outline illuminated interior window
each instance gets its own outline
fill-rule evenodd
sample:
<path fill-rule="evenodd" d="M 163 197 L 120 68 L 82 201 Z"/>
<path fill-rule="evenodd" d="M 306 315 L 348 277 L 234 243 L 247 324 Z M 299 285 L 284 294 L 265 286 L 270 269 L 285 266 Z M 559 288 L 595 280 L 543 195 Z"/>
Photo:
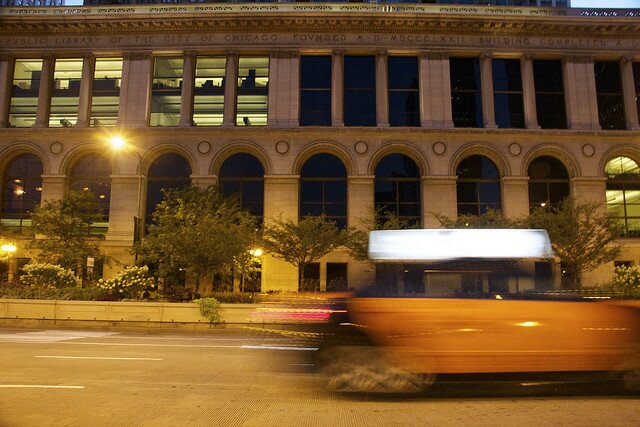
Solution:
<path fill-rule="evenodd" d="M 267 124 L 268 106 L 269 61 L 269 57 L 240 57 L 238 71 L 237 106 L 236 124 L 239 126 L 263 126 Z"/>
<path fill-rule="evenodd" d="M 617 157 L 610 160 L 605 167 L 605 173 L 607 177 L 606 189 L 607 209 L 609 215 L 617 220 L 623 226 L 623 235 L 627 237 L 640 237 L 640 170 L 637 163 L 632 159 L 625 157 Z"/>
<path fill-rule="evenodd" d="M 72 59 L 56 59 L 54 73 L 49 120 L 49 127 L 70 127 L 76 124 L 78 115 L 79 97 L 83 60 L 80 58 Z"/>
<path fill-rule="evenodd" d="M 108 227 L 111 183 L 110 181 L 111 169 L 109 161 L 103 156 L 96 154 L 89 154 L 79 159 L 72 167 L 69 177 L 69 188 L 76 191 L 87 191 L 93 194 L 96 204 L 96 211 L 99 215 L 99 219 L 91 225 L 95 232 L 106 232 Z"/>
<path fill-rule="evenodd" d="M 150 126 L 178 126 L 180 119 L 181 91 L 182 87 L 183 65 L 183 57 L 156 57 L 154 61 L 154 67 L 151 98 Z"/>
<path fill-rule="evenodd" d="M 11 94 L 10 110 L 9 115 L 9 123 L 10 127 L 31 127 L 35 124 L 37 112 L 39 89 L 43 62 L 42 59 L 16 59 L 15 63 Z"/>
<path fill-rule="evenodd" d="M 537 208 L 547 208 L 556 207 L 565 199 L 570 196 L 570 184 L 569 175 L 563 164 L 558 160 L 549 156 L 542 156 L 533 160 L 529 166 L 528 170 L 529 180 L 529 196 L 530 210 Z"/>
<path fill-rule="evenodd" d="M 485 156 L 477 155 L 473 155 L 461 161 L 457 169 L 457 209 L 458 215 L 483 215 L 488 209 L 501 210 L 501 198 L 500 177 L 498 169 L 492 161 Z"/>
<path fill-rule="evenodd" d="M 224 90 L 226 57 L 198 57 L 196 64 L 193 119 L 194 125 L 201 126 L 218 126 L 222 124 L 224 107 Z"/>
<path fill-rule="evenodd" d="M 29 218 L 34 209 L 40 205 L 42 188 L 42 181 L 43 165 L 39 158 L 32 154 L 23 154 L 13 159 L 7 166 L 4 172 L 3 177 L 2 216 L 1 222 L 4 226 L 20 228 L 24 226 L 29 226 L 31 222 Z"/>
<path fill-rule="evenodd" d="M 122 58 L 97 58 L 96 60 L 92 91 L 92 98 L 90 126 L 116 126 L 118 117 L 119 102 L 122 73 Z"/>

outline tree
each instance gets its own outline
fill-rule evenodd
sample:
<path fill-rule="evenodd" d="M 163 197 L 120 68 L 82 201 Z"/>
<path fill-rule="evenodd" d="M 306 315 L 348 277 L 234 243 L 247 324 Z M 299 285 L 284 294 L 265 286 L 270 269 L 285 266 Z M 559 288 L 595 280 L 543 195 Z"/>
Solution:
<path fill-rule="evenodd" d="M 148 233 L 134 249 L 139 255 L 139 262 L 147 262 L 158 266 L 160 274 L 165 277 L 182 269 L 195 277 L 195 294 L 199 294 L 201 280 L 207 275 L 215 273 L 225 273 L 231 271 L 235 261 L 251 249 L 251 245 L 256 241 L 257 225 L 256 218 L 239 208 L 237 202 L 221 194 L 216 187 L 200 188 L 193 185 L 178 190 L 174 189 L 165 192 L 165 198 L 156 208 L 153 214 L 153 223 L 148 226 Z"/>
<path fill-rule="evenodd" d="M 70 191 L 60 200 L 53 200 L 47 201 L 35 210 L 31 216 L 33 232 L 45 238 L 37 238 L 31 243 L 31 247 L 38 249 L 39 253 L 37 259 L 47 263 L 56 264 L 76 272 L 81 278 L 83 269 L 86 263 L 87 257 L 95 257 L 101 255 L 96 241 L 105 237 L 91 234 L 91 225 L 100 219 L 93 194 L 87 191 Z"/>
<path fill-rule="evenodd" d="M 439 214 L 433 214 L 440 223 L 443 228 L 452 229 L 456 228 L 460 229 L 464 228 L 483 229 L 525 228 L 526 228 L 527 220 L 523 218 L 507 218 L 502 215 L 500 211 L 489 209 L 481 215 L 461 215 L 453 219 Z"/>
<path fill-rule="evenodd" d="M 582 202 L 567 198 L 556 207 L 535 209 L 528 218 L 528 225 L 532 228 L 541 228 L 547 230 L 555 253 L 560 259 L 564 272 L 565 284 L 577 289 L 581 286 L 580 273 L 591 271 L 603 264 L 614 260 L 620 252 L 620 246 L 614 242 L 621 233 L 621 228 L 619 223 L 604 212 L 601 205 L 593 202 Z"/>
<path fill-rule="evenodd" d="M 326 220 L 324 216 L 309 216 L 297 222 L 287 219 L 278 218 L 265 227 L 263 236 L 265 248 L 270 254 L 287 262 L 298 268 L 298 287 L 304 283 L 304 270 L 306 266 L 344 244 L 346 240 L 346 233 L 339 230 L 334 223 Z"/>

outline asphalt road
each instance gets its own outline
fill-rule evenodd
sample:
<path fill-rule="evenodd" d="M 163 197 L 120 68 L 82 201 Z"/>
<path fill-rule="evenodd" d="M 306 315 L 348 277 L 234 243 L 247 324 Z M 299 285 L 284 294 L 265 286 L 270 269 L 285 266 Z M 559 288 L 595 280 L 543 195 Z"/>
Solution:
<path fill-rule="evenodd" d="M 433 390 L 416 396 L 347 395 L 328 392 L 323 387 L 323 379 L 311 370 L 306 357 L 313 352 L 301 339 L 248 330 L 220 330 L 209 333 L 129 333 L 100 331 L 0 329 L 0 426 L 279 426 L 482 426 L 516 425 L 521 426 L 640 426 L 640 396 L 628 396 L 618 393 L 607 385 L 569 384 L 558 382 L 522 382 L 474 381 L 436 384 Z"/>

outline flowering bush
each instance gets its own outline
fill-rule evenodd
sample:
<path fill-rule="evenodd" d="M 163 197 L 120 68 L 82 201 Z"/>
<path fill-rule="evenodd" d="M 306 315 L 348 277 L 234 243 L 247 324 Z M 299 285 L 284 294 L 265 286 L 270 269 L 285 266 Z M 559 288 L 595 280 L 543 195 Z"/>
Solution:
<path fill-rule="evenodd" d="M 23 274 L 19 277 L 23 283 L 34 287 L 43 287 L 58 288 L 76 286 L 81 283 L 71 270 L 65 269 L 58 265 L 43 263 L 33 262 L 23 267 Z"/>
<path fill-rule="evenodd" d="M 625 297 L 640 297 L 640 266 L 626 266 L 622 265 L 615 268 L 615 273 L 616 275 L 612 282 L 612 287 L 615 292 L 620 294 Z"/>
<path fill-rule="evenodd" d="M 100 279 L 98 282 L 98 287 L 105 290 L 110 294 L 118 297 L 118 299 L 135 298 L 139 297 L 144 291 L 155 289 L 155 283 L 153 278 L 148 276 L 148 266 L 136 267 L 127 267 L 117 275 L 111 279 L 106 280 Z"/>

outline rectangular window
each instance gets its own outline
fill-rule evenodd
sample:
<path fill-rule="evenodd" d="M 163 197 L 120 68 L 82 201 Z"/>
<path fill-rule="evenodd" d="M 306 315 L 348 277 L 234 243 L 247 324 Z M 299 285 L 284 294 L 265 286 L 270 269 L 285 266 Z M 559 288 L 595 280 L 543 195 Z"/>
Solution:
<path fill-rule="evenodd" d="M 479 128 L 483 127 L 483 118 L 481 88 L 480 67 L 478 58 L 450 58 L 451 95 L 453 120 L 455 127 L 466 127 Z"/>
<path fill-rule="evenodd" d="M 225 81 L 226 61 L 226 57 L 197 57 L 195 77 L 193 118 L 194 125 L 201 126 L 219 126 L 223 123 L 224 103 L 224 89 Z"/>
<path fill-rule="evenodd" d="M 640 122 L 640 62 L 634 62 L 632 66 L 634 78 L 635 86 L 636 101 L 638 113 L 638 118 Z"/>
<path fill-rule="evenodd" d="M 516 59 L 492 59 L 492 65 L 494 92 L 494 103 L 496 124 L 500 128 L 525 128 L 523 94 L 520 61 Z"/>
<path fill-rule="evenodd" d="M 240 57 L 238 71 L 237 108 L 236 125 L 241 126 L 263 126 L 267 125 L 268 107 L 269 60 L 269 57 Z"/>
<path fill-rule="evenodd" d="M 300 107 L 299 126 L 331 126 L 332 67 L 332 60 L 331 56 L 302 56 L 300 63 Z"/>
<path fill-rule="evenodd" d="M 181 95 L 183 71 L 183 57 L 156 57 L 154 61 L 154 65 L 151 96 L 151 103 L 150 126 L 177 126 L 180 121 L 180 115 Z"/>
<path fill-rule="evenodd" d="M 118 117 L 120 89 L 122 76 L 122 67 L 123 63 L 122 58 L 96 58 L 95 69 L 92 90 L 91 115 L 90 126 L 116 126 Z"/>
<path fill-rule="evenodd" d="M 594 61 L 597 99 L 600 124 L 603 130 L 622 130 L 626 129 L 623 94 L 620 67 L 618 62 L 612 61 Z"/>
<path fill-rule="evenodd" d="M 348 278 L 347 274 L 348 268 L 348 263 L 326 263 L 326 291 L 346 291 L 348 288 Z"/>
<path fill-rule="evenodd" d="M 376 85 L 375 58 L 372 56 L 344 56 L 344 122 L 345 126 L 377 126 L 376 107 Z"/>
<path fill-rule="evenodd" d="M 42 59 L 16 59 L 15 62 L 11 94 L 9 118 L 9 126 L 22 128 L 27 127 L 32 127 L 35 123 L 37 111 L 40 81 L 43 63 Z"/>
<path fill-rule="evenodd" d="M 418 61 L 418 57 L 398 57 L 392 56 L 388 58 L 388 78 L 389 118 L 390 126 L 420 126 L 419 80 Z"/>
<path fill-rule="evenodd" d="M 51 97 L 51 101 L 49 121 L 49 127 L 71 127 L 77 122 L 81 79 L 83 59 L 79 58 L 75 59 L 55 59 L 54 78 Z"/>
<path fill-rule="evenodd" d="M 538 123 L 542 129 L 566 129 L 567 126 L 562 66 L 561 60 L 533 60 L 534 80 Z"/>

